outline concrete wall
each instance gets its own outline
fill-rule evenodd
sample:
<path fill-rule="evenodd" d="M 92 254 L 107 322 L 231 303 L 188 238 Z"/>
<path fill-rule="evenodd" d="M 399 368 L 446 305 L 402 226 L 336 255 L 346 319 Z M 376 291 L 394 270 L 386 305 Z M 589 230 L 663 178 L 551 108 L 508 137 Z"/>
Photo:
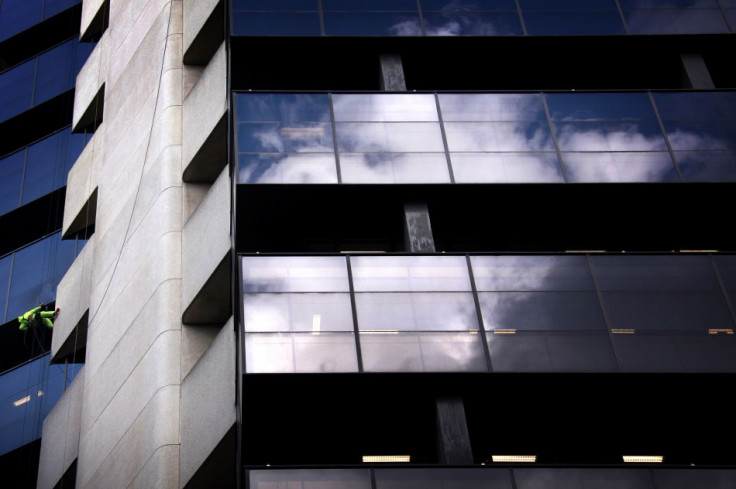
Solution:
<path fill-rule="evenodd" d="M 183 130 L 184 136 L 183 159 L 185 181 L 214 181 L 226 165 L 227 127 L 226 123 L 227 103 L 227 61 L 225 44 L 222 43 L 187 96 L 184 102 Z"/>
<path fill-rule="evenodd" d="M 83 367 L 45 419 L 42 433 L 39 472 L 37 482 L 37 489 L 52 489 L 78 455 L 78 450 L 82 405 L 83 383 Z"/>
<path fill-rule="evenodd" d="M 182 1 L 163 0 L 109 0 L 109 27 L 103 35 L 106 60 L 86 71 L 92 73 L 98 68 L 97 86 L 105 86 L 104 119 L 94 138 L 101 138 L 89 179 L 97 182 L 94 264 L 90 287 L 86 362 L 80 379 L 84 381 L 76 488 L 119 487 L 177 487 L 179 474 L 179 399 L 180 395 L 182 182 L 181 177 L 182 31 Z M 92 74 L 79 78 L 79 90 L 86 90 L 82 100 L 89 98 Z"/>
<path fill-rule="evenodd" d="M 202 466 L 223 440 L 236 422 L 236 404 L 235 393 L 236 371 L 236 339 L 232 317 L 220 331 L 209 349 L 192 369 L 182 383 L 181 408 L 181 454 L 180 487 L 185 487 L 198 471 L 207 469 Z M 234 461 L 234 445 L 231 450 L 225 450 L 220 464 L 210 462 L 209 466 L 228 466 L 230 457 Z M 221 480 L 225 480 L 229 474 L 207 474 L 211 477 L 198 476 L 211 481 L 216 477 Z"/>

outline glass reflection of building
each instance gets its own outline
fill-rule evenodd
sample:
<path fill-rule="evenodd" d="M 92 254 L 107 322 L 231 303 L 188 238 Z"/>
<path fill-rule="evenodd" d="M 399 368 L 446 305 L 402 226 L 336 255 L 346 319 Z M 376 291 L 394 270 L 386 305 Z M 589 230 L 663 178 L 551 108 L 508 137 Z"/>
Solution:
<path fill-rule="evenodd" d="M 734 248 L 722 221 L 736 173 L 736 100 L 734 71 L 718 53 L 732 43 L 734 5 L 728 2 L 607 0 L 550 2 L 529 0 L 363 2 L 338 0 L 266 2 L 233 0 L 231 14 L 232 160 L 235 184 L 234 228 L 242 341 L 241 456 L 248 488 L 264 488 L 296 483 L 350 488 L 437 487 L 522 489 L 549 486 L 650 488 L 736 484 L 731 454 L 710 448 L 697 423 L 721 402 L 736 370 L 731 274 Z M 361 462 L 361 455 L 410 455 L 394 468 Z M 627 452 L 663 455 L 665 464 L 624 465 Z M 493 463 L 493 455 L 536 455 L 536 464 Z M 248 43 L 274 47 L 266 56 Z M 373 62 L 374 72 L 356 67 Z"/>
<path fill-rule="evenodd" d="M 0 254 L 0 464 L 3 474 L 3 485 L 21 488 L 36 487 L 43 421 L 81 367 L 83 358 L 51 363 L 49 352 L 53 333 L 43 328 L 33 328 L 25 332 L 19 331 L 17 317 L 41 303 L 52 309 L 56 307 L 56 287 L 85 242 L 82 236 L 61 238 L 61 221 L 67 173 L 85 145 L 86 135 L 70 131 L 75 76 L 91 51 L 91 42 L 79 43 L 78 30 L 81 2 L 74 0 L 47 0 L 43 1 L 0 1 L 0 149 L 0 227 L 2 234 Z"/>

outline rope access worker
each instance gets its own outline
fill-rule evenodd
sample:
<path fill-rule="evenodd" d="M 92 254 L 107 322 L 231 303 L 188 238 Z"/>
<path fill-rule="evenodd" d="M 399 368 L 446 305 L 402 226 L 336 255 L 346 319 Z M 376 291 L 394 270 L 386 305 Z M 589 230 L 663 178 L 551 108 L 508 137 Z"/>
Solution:
<path fill-rule="evenodd" d="M 44 304 L 42 303 L 37 307 L 28 311 L 21 316 L 18 317 L 19 324 L 19 330 L 26 331 L 31 326 L 36 326 L 41 322 L 50 329 L 53 328 L 53 323 L 52 319 L 56 318 L 60 312 L 60 308 L 58 308 L 54 311 L 47 311 Z"/>

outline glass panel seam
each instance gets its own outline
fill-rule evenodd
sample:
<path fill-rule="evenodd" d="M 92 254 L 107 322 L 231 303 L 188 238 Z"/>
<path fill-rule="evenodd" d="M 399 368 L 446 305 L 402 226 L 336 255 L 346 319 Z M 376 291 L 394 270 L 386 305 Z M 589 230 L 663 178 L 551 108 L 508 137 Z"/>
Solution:
<path fill-rule="evenodd" d="M 348 277 L 349 293 L 351 305 L 351 310 L 353 322 L 353 334 L 356 347 L 356 351 L 358 366 L 358 373 L 364 372 L 364 371 L 360 341 L 360 334 L 357 313 L 357 306 L 356 304 L 350 255 L 346 255 L 345 259 Z"/>
<path fill-rule="evenodd" d="M 492 361 L 489 347 L 487 343 L 487 338 L 482 315 L 482 311 L 473 272 L 471 259 L 469 255 L 466 255 L 465 257 L 469 275 L 469 279 L 471 284 L 471 292 L 473 296 L 474 303 L 476 310 L 476 316 L 478 323 L 478 329 L 486 361 L 487 372 L 493 372 Z"/>
<path fill-rule="evenodd" d="M 563 178 L 563 183 L 569 183 L 566 168 L 563 162 L 561 151 L 558 142 L 556 132 L 556 126 L 553 124 L 550 111 L 546 99 L 545 92 L 538 92 L 544 109 L 546 121 L 548 126 L 558 160 L 558 164 Z"/>
<path fill-rule="evenodd" d="M 652 91 L 646 91 L 663 137 L 680 182 L 684 182 L 684 179 L 678 163 L 677 158 L 673 149 L 667 132 L 655 101 Z"/>
<path fill-rule="evenodd" d="M 449 147 L 447 140 L 445 127 L 442 115 L 439 99 L 439 94 L 435 92 L 434 96 L 438 117 L 438 121 L 441 133 L 446 160 L 447 165 L 450 179 L 450 184 L 456 183 L 455 180 L 454 173 L 451 162 Z"/>
<path fill-rule="evenodd" d="M 603 296 L 599 286 L 596 274 L 594 272 L 590 255 L 586 254 L 585 256 L 588 269 L 592 279 L 597 298 L 609 339 L 609 340 L 616 363 L 619 372 L 623 371 L 614 339 L 610 321 L 603 299 Z"/>

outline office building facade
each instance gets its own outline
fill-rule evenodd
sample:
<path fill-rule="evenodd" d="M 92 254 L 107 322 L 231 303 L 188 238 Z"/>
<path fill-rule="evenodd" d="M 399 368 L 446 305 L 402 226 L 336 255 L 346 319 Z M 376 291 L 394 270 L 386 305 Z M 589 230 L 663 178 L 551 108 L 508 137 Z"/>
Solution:
<path fill-rule="evenodd" d="M 56 300 L 64 309 L 54 328 L 49 362 L 84 357 L 84 365 L 43 422 L 37 487 L 232 487 L 258 489 L 281 487 L 387 488 L 432 487 L 527 489 L 545 487 L 664 489 L 736 485 L 733 451 L 712 440 L 732 438 L 728 396 L 736 368 L 735 241 L 725 217 L 736 175 L 736 71 L 730 58 L 736 26 L 736 4 L 729 0 L 610 0 L 549 2 L 533 0 L 423 0 L 145 1 L 86 0 L 81 4 L 79 38 L 95 44 L 76 78 L 71 134 L 90 134 L 67 176 L 61 241 L 86 233 L 86 243 L 57 286 Z"/>

